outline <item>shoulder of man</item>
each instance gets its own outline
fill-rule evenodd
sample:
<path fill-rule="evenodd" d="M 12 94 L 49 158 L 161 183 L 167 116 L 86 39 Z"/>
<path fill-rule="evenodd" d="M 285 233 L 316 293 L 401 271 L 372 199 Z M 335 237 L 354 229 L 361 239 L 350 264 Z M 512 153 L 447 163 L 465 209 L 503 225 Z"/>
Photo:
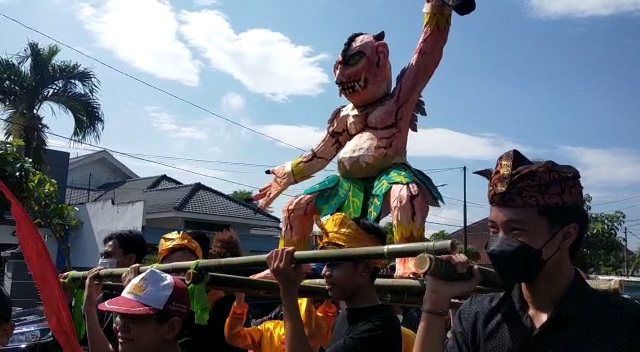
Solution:
<path fill-rule="evenodd" d="M 485 294 L 475 294 L 466 299 L 459 308 L 452 324 L 453 327 L 458 328 L 462 328 L 466 330 L 471 329 L 483 324 L 483 322 L 497 315 L 501 314 L 505 301 L 511 297 L 511 292 L 509 291 L 504 292 Z M 470 333 L 470 331 L 465 331 L 465 333 Z"/>
<path fill-rule="evenodd" d="M 616 321 L 616 325 L 621 326 L 630 324 L 633 325 L 640 323 L 640 303 L 634 300 L 621 296 L 621 295 L 608 292 L 595 290 L 591 290 L 591 297 L 589 297 L 590 304 L 588 305 L 595 310 L 591 312 L 600 318 L 610 318 Z"/>

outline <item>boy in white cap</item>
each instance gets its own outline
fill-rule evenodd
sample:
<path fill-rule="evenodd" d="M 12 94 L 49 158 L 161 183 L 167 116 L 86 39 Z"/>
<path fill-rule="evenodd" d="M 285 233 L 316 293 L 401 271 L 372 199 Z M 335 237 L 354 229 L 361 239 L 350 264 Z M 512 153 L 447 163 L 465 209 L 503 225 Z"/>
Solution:
<path fill-rule="evenodd" d="M 114 313 L 114 327 L 118 340 L 117 352 L 181 352 L 178 342 L 185 323 L 188 319 L 190 304 L 188 289 L 184 283 L 177 278 L 157 270 L 151 269 L 136 277 L 126 286 L 121 295 L 98 305 L 97 309 Z M 84 305 L 86 317 L 87 333 L 89 348 L 92 352 L 111 351 L 116 350 L 106 338 L 100 326 L 96 312 L 96 300 L 101 290 L 101 283 L 96 280 L 100 267 L 90 270 L 86 283 Z"/>

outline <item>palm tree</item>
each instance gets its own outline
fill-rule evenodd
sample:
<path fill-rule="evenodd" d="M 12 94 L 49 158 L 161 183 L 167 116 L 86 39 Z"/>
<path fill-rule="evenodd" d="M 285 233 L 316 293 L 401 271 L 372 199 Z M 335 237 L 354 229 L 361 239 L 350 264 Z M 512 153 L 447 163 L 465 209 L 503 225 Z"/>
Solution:
<path fill-rule="evenodd" d="M 42 109 L 46 106 L 50 108 L 51 113 L 55 116 L 57 110 L 69 115 L 74 119 L 74 128 L 70 139 L 81 142 L 98 142 L 104 127 L 104 117 L 98 97 L 100 86 L 100 81 L 92 70 L 69 60 L 55 60 L 61 50 L 57 45 L 42 46 L 34 41 L 29 41 L 26 47 L 15 55 L 0 58 L 0 113 L 5 118 L 4 130 L 5 138 L 20 139 L 25 143 L 25 156 L 30 157 L 39 168 L 43 165 L 43 155 L 47 145 L 47 133 L 49 129 L 44 120 Z"/>

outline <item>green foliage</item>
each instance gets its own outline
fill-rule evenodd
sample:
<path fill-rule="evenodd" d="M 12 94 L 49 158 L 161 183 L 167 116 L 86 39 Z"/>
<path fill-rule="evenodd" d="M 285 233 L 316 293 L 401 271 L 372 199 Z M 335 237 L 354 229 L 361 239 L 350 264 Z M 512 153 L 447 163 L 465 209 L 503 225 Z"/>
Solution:
<path fill-rule="evenodd" d="M 434 233 L 430 236 L 430 240 L 434 241 L 441 240 L 447 240 L 449 235 L 446 230 L 441 230 Z"/>
<path fill-rule="evenodd" d="M 389 221 L 379 225 L 385 233 L 386 235 L 386 243 L 389 244 L 393 244 L 394 242 L 394 234 L 393 223 Z"/>
<path fill-rule="evenodd" d="M 476 248 L 468 246 L 466 252 L 465 250 L 465 254 L 469 260 L 476 262 L 476 261 L 480 260 L 480 253 Z"/>
<path fill-rule="evenodd" d="M 66 232 L 81 225 L 80 221 L 75 216 L 76 208 L 59 203 L 57 185 L 55 181 L 43 173 L 35 169 L 30 159 L 24 157 L 19 151 L 24 145 L 19 139 L 9 142 L 0 142 L 0 178 L 18 199 L 29 214 L 36 225 L 40 227 L 48 228 L 55 239 L 60 240 Z M 9 202 L 0 194 L 0 211 L 5 212 L 9 210 Z M 61 246 L 67 263 L 69 265 L 69 246 Z"/>
<path fill-rule="evenodd" d="M 587 273 L 594 273 L 604 275 L 618 275 L 623 274 L 624 266 L 624 252 L 625 246 L 619 235 L 623 229 L 626 217 L 624 213 L 620 211 L 610 213 L 589 213 L 590 223 L 588 231 L 583 241 L 581 249 L 575 259 L 576 266 Z M 586 209 L 590 210 L 591 195 L 585 195 Z"/>
<path fill-rule="evenodd" d="M 254 207 L 258 207 L 258 202 L 252 201 L 253 193 L 251 190 L 241 189 L 235 191 L 228 195 L 231 197 L 236 200 L 240 202 L 246 203 Z M 275 211 L 273 209 L 270 205 L 266 210 L 267 212 L 271 214 Z"/>
<path fill-rule="evenodd" d="M 0 58 L 0 99 L 0 112 L 8 122 L 3 125 L 6 139 L 23 139 L 25 155 L 32 158 L 37 169 L 43 166 L 43 153 L 47 146 L 47 132 L 49 128 L 45 123 L 42 111 L 45 107 L 49 108 L 53 116 L 59 111 L 72 117 L 74 126 L 71 138 L 83 142 L 93 141 L 97 142 L 100 138 L 104 123 L 104 118 L 98 97 L 100 82 L 92 70 L 74 62 L 56 60 L 62 49 L 55 45 L 43 46 L 34 41 L 29 41 L 26 47 L 18 53 Z"/>

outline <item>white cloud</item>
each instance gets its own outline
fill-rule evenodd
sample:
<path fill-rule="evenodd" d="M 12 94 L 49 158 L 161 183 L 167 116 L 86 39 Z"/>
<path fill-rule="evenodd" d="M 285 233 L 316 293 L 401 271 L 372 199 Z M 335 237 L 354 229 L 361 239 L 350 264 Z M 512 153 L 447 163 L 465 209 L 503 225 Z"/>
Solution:
<path fill-rule="evenodd" d="M 494 160 L 506 151 L 513 149 L 526 150 L 524 147 L 500 137 L 488 134 L 474 135 L 462 133 L 447 129 L 439 128 L 433 128 L 431 129 L 419 129 L 417 133 L 410 133 L 408 143 L 408 154 L 412 156 L 427 157 L 446 157 L 470 160 Z"/>
<path fill-rule="evenodd" d="M 553 18 L 562 17 L 587 17 L 608 16 L 626 13 L 636 13 L 640 12 L 640 0 L 528 0 L 528 7 L 532 10 L 535 15 L 542 17 L 549 17 Z"/>
<path fill-rule="evenodd" d="M 244 97 L 238 94 L 230 92 L 226 94 L 221 98 L 221 105 L 222 109 L 226 112 L 234 113 L 238 113 L 244 111 L 246 101 Z"/>
<path fill-rule="evenodd" d="M 263 95 L 275 101 L 284 101 L 293 96 L 313 96 L 323 92 L 323 86 L 329 82 L 329 77 L 318 64 L 329 56 L 325 54 L 314 54 L 312 47 L 295 44 L 283 34 L 266 29 L 250 29 L 241 33 L 236 33 L 223 13 L 213 10 L 203 10 L 198 12 L 181 11 L 179 18 L 185 23 L 179 29 L 189 44 L 197 49 L 206 57 L 213 68 L 230 75 L 239 81 L 251 92 Z"/>
<path fill-rule="evenodd" d="M 126 63 L 142 71 L 162 79 L 173 80 L 189 86 L 197 86 L 199 82 L 200 63 L 194 59 L 189 49 L 177 39 L 178 23 L 176 17 L 172 10 L 168 0 L 103 0 L 95 1 L 91 0 L 79 4 L 78 15 L 84 25 L 93 35 L 100 46 L 113 52 L 116 57 Z"/>
<path fill-rule="evenodd" d="M 304 149 L 309 149 L 315 146 L 324 137 L 326 130 L 311 126 L 301 125 L 302 126 L 288 125 L 264 125 L 255 127 L 256 130 L 279 140 L 285 143 Z M 282 143 L 278 143 L 278 145 L 290 147 Z M 270 138 L 269 141 L 273 141 Z"/>
<path fill-rule="evenodd" d="M 440 128 L 420 129 L 417 133 L 411 132 L 409 136 L 408 147 L 408 155 L 420 157 L 446 157 L 470 160 L 494 160 L 503 153 L 511 149 L 527 150 L 525 148 L 513 142 L 491 135 L 471 135 Z M 303 149 L 309 149 L 316 145 L 325 136 L 326 130 L 312 126 L 276 125 L 257 126 L 258 130 L 279 140 Z"/>
<path fill-rule="evenodd" d="M 596 184 L 610 186 L 623 186 L 640 182 L 640 152 L 624 149 L 600 149 L 581 147 L 576 147 L 562 146 L 563 151 L 567 153 L 578 169 L 582 176 L 584 184 L 589 185 Z"/>
<path fill-rule="evenodd" d="M 195 140 L 206 140 L 209 136 L 206 130 L 197 127 L 187 126 L 182 126 L 178 118 L 159 108 L 155 107 L 145 107 L 145 109 L 152 121 L 152 125 L 161 131 L 166 132 L 169 138 Z"/>

